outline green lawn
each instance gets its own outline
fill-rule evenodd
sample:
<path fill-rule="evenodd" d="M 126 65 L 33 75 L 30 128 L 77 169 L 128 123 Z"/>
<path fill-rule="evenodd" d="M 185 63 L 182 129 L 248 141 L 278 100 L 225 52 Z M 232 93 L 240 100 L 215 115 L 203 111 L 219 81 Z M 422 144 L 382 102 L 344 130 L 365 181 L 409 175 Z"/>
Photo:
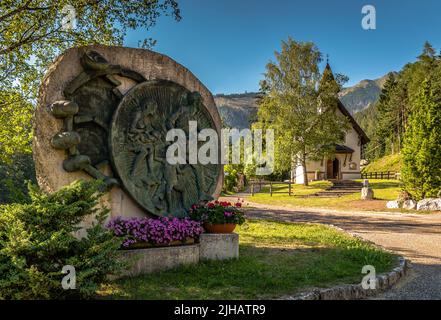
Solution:
<path fill-rule="evenodd" d="M 287 193 L 281 194 L 276 193 L 272 195 L 263 193 L 258 193 L 253 196 L 246 197 L 248 201 L 258 203 L 277 205 L 299 207 L 308 207 L 338 209 L 349 209 L 383 211 L 387 209 L 385 205 L 387 201 L 396 199 L 400 191 L 400 182 L 396 180 L 370 180 L 370 185 L 374 191 L 375 200 L 369 201 L 364 201 L 360 200 L 360 193 L 356 193 L 343 196 L 339 198 L 315 198 L 311 197 L 307 198 L 295 197 L 301 195 L 312 194 L 327 189 L 332 183 L 321 181 L 313 182 L 307 187 L 300 185 L 293 185 L 293 196 L 289 196 Z M 288 192 L 288 185 L 276 186 L 273 190 Z M 267 187 L 262 190 L 268 192 Z M 360 179 L 355 181 L 361 182 Z"/>
<path fill-rule="evenodd" d="M 373 246 L 334 229 L 323 225 L 273 222 L 260 220 L 248 221 L 248 222 L 238 230 L 240 237 L 240 259 L 220 262 L 213 261 L 201 263 L 197 265 L 182 267 L 169 271 L 116 281 L 112 285 L 104 287 L 100 293 L 100 298 L 113 299 L 249 299 L 276 298 L 286 294 L 294 294 L 312 287 L 326 287 L 341 283 L 358 283 L 362 280 L 361 268 L 368 264 L 375 266 L 378 273 L 388 270 L 393 266 L 396 257 Z"/>

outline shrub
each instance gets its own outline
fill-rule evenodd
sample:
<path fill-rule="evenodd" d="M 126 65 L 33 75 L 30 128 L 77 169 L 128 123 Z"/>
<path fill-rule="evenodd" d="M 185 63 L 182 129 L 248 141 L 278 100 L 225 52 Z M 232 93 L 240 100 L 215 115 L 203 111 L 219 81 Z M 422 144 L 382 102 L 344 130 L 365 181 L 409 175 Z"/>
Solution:
<path fill-rule="evenodd" d="M 239 173 L 235 165 L 234 165 L 229 164 L 224 166 L 224 173 L 225 171 L 224 182 L 223 191 L 229 192 L 234 191 L 238 184 L 239 177 Z"/>
<path fill-rule="evenodd" d="M 204 205 L 193 205 L 190 211 L 190 217 L 195 220 L 212 224 L 219 224 L 232 223 L 240 225 L 244 223 L 245 221 L 244 215 L 241 209 L 241 201 L 234 204 L 230 202 L 223 202 L 215 201 Z"/>
<path fill-rule="evenodd" d="M 108 274 L 117 273 L 123 265 L 117 258 L 117 250 L 122 243 L 102 225 L 108 213 L 107 209 L 96 208 L 101 193 L 97 191 L 101 184 L 97 182 L 88 182 L 80 181 L 67 186 L 56 192 L 49 194 L 39 191 L 34 187 L 30 187 L 31 202 L 26 204 L 13 204 L 0 207 L 0 299 L 47 299 L 86 298 L 94 296 L 101 283 L 106 282 Z M 64 265 L 71 265 L 75 267 L 76 275 L 76 290 L 63 290 L 61 283 L 64 276 L 61 272 Z M 96 219 L 95 223 L 85 230 L 85 236 L 81 238 L 75 237 L 75 232 L 79 231 L 79 223 L 85 219 Z"/>
<path fill-rule="evenodd" d="M 187 218 L 182 219 L 176 218 L 169 218 L 165 217 L 157 218 L 126 218 L 118 217 L 107 223 L 107 228 L 113 232 L 115 236 L 122 237 L 124 238 L 123 247 L 128 247 L 137 243 L 163 244 L 167 244 L 173 241 L 183 241 L 189 238 L 197 238 L 203 231 L 203 229 L 200 222 L 194 221 Z"/>

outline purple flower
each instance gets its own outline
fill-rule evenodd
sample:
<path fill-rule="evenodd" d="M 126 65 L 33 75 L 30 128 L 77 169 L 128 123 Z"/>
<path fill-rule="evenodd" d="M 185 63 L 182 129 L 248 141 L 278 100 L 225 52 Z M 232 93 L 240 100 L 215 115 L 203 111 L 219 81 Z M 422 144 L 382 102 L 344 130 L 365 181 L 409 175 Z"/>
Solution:
<path fill-rule="evenodd" d="M 182 219 L 176 218 L 169 218 L 165 217 L 157 218 L 128 218 L 116 217 L 110 221 L 106 226 L 109 230 L 113 231 L 114 235 L 120 237 L 124 237 L 123 247 L 127 247 L 135 243 L 142 242 L 146 242 L 154 244 L 167 244 L 173 241 L 177 240 L 181 241 L 187 238 L 196 238 L 204 231 L 200 222 L 191 220 L 187 218 Z"/>

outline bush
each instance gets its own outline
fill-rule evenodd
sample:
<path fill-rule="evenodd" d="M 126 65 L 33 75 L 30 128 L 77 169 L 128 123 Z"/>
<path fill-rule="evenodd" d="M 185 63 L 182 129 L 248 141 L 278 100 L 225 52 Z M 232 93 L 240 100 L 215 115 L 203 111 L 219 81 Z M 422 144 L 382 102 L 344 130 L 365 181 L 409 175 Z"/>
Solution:
<path fill-rule="evenodd" d="M 95 208 L 102 193 L 98 192 L 101 183 L 80 181 L 67 186 L 56 192 L 49 194 L 39 191 L 34 187 L 30 187 L 31 202 L 24 204 L 16 204 L 0 206 L 0 299 L 49 299 L 82 298 L 93 297 L 100 285 L 105 282 L 109 274 L 117 273 L 123 265 L 117 258 L 117 249 L 121 246 L 121 241 L 103 227 L 103 223 L 108 213 L 107 209 Z M 64 276 L 61 272 L 64 265 L 71 265 L 75 267 L 76 275 L 76 290 L 63 290 L 61 283 Z M 95 218 L 96 222 L 86 230 L 84 238 L 76 238 L 74 233 L 80 230 L 79 223 L 86 218 L 91 219 Z"/>
<path fill-rule="evenodd" d="M 226 192 L 230 192 L 235 191 L 235 189 L 238 185 L 239 176 L 239 172 L 236 167 L 235 165 L 228 164 L 224 166 L 225 177 L 224 175 L 224 184 L 223 191 Z"/>

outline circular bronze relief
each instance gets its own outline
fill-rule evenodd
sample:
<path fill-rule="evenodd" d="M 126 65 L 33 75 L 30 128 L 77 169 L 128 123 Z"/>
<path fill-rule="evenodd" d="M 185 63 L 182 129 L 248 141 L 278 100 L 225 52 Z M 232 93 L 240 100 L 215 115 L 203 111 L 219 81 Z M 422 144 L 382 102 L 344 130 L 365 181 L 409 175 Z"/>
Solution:
<path fill-rule="evenodd" d="M 214 122 L 203 103 L 200 95 L 185 88 L 173 82 L 162 80 L 144 82 L 131 89 L 121 101 L 114 114 L 111 125 L 110 140 L 111 157 L 113 167 L 120 179 L 124 188 L 139 205 L 151 213 L 160 216 L 185 216 L 191 205 L 203 201 L 209 200 L 214 192 L 221 173 L 221 165 L 217 164 L 202 165 L 198 164 L 188 164 L 188 148 L 185 155 L 186 164 L 169 164 L 166 158 L 167 148 L 175 142 L 166 141 L 166 134 L 171 129 L 183 129 L 188 140 L 189 132 L 189 121 L 197 121 L 198 131 L 207 128 L 215 129 Z"/>

